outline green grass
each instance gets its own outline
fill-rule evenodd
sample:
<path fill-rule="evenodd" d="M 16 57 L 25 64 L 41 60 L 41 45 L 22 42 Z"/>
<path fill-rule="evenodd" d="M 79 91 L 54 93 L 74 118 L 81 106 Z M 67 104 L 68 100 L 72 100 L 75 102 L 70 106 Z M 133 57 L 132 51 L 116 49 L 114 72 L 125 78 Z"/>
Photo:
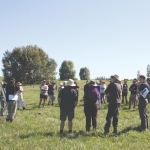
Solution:
<path fill-rule="evenodd" d="M 111 134 L 106 137 L 103 134 L 103 128 L 105 123 L 105 119 L 107 112 L 107 104 L 102 105 L 102 109 L 98 112 L 98 126 L 97 131 L 92 131 L 87 135 L 85 131 L 85 119 L 83 111 L 83 103 L 79 102 L 75 112 L 76 113 L 75 118 L 73 121 L 73 133 L 68 135 L 68 127 L 66 121 L 65 131 L 64 135 L 60 136 L 59 133 L 59 123 L 60 125 L 59 114 L 60 111 L 56 100 L 54 106 L 47 106 L 44 108 L 37 108 L 39 100 L 39 87 L 37 84 L 35 87 L 31 86 L 24 86 L 24 99 L 26 106 L 26 110 L 18 110 L 13 123 L 7 123 L 5 120 L 6 116 L 0 118 L 0 150 L 34 150 L 150 150 L 150 130 L 143 132 L 139 132 L 138 129 L 140 122 L 138 111 L 138 109 L 132 110 L 128 110 L 128 106 L 124 105 L 120 108 L 119 125 L 119 131 L 118 135 Z M 82 99 L 83 93 L 83 86 L 86 81 L 79 81 L 80 93 L 79 100 Z"/>

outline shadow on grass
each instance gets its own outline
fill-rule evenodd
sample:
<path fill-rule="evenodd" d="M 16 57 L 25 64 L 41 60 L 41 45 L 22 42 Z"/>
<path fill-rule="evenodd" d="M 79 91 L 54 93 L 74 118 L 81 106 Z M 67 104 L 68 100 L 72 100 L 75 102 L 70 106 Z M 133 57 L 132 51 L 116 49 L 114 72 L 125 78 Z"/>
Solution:
<path fill-rule="evenodd" d="M 45 133 L 44 134 L 40 132 L 41 133 L 33 133 L 24 135 L 20 135 L 19 137 L 20 139 L 24 139 L 33 138 L 38 135 L 41 135 L 45 137 L 51 137 L 55 134 L 53 132 L 49 132 Z"/>

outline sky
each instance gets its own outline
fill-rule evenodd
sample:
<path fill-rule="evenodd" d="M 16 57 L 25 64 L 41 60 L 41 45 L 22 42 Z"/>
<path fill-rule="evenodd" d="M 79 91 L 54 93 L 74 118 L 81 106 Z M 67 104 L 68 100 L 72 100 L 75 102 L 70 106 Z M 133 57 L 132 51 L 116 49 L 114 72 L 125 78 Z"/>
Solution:
<path fill-rule="evenodd" d="M 90 71 L 90 77 L 94 79 L 94 78 L 102 76 L 109 77 L 113 74 L 118 74 L 121 79 L 127 78 L 130 79 L 137 77 L 137 71 L 140 70 L 140 73 L 146 75 L 147 65 L 150 64 L 150 0 L 12 0 L 0 0 L 0 59 L 1 61 L 6 50 L 12 51 L 16 47 L 20 47 L 30 45 L 36 45 L 44 50 L 49 56 L 51 58 L 55 59 L 58 65 L 57 70 L 57 78 L 59 78 L 59 69 L 63 60 L 70 60 L 74 62 L 76 73 L 76 77 L 79 78 L 79 72 L 81 67 L 87 67 Z M 0 63 L 0 73 L 1 77 L 3 74 L 1 70 L 4 66 Z"/>

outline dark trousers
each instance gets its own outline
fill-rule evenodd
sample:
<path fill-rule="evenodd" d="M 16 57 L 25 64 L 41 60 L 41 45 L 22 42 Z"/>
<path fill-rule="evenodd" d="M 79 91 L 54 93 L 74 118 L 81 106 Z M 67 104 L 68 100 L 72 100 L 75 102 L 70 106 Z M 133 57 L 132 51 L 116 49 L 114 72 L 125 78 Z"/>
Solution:
<path fill-rule="evenodd" d="M 98 108 L 97 104 L 93 104 L 95 105 L 85 105 L 84 107 L 84 111 L 86 118 L 86 131 L 89 131 L 91 126 L 91 120 L 92 122 L 93 129 L 94 127 L 96 130 L 97 124 L 97 114 Z"/>
<path fill-rule="evenodd" d="M 108 108 L 108 112 L 106 117 L 106 121 L 105 128 L 109 129 L 110 128 L 112 117 L 113 119 L 113 127 L 118 127 L 118 122 L 119 110 L 120 104 L 118 103 L 109 103 Z"/>
<path fill-rule="evenodd" d="M 143 99 L 144 100 L 139 100 L 139 113 L 141 121 L 141 129 L 144 130 L 148 128 L 148 120 L 147 109 L 146 108 L 147 104 L 145 100 Z"/>

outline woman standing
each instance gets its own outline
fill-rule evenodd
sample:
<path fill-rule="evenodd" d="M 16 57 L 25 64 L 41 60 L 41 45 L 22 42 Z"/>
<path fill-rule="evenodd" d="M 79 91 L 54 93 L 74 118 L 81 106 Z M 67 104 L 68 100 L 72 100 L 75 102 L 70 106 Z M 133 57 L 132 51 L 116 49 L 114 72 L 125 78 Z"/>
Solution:
<path fill-rule="evenodd" d="M 97 85 L 95 81 L 90 81 L 89 86 L 86 92 L 85 91 L 84 100 L 84 111 L 86 118 L 86 131 L 88 132 L 90 131 L 91 123 L 91 119 L 92 121 L 92 125 L 94 130 L 96 130 L 97 124 L 97 120 L 98 104 L 98 100 L 100 96 L 100 94 L 97 89 Z"/>
<path fill-rule="evenodd" d="M 45 107 L 45 105 L 48 95 L 48 85 L 46 85 L 46 80 L 44 80 L 42 85 L 40 87 L 40 99 L 38 108 L 40 108 L 42 101 L 43 99 L 43 107 Z"/>
<path fill-rule="evenodd" d="M 22 107 L 24 111 L 25 109 L 25 107 L 23 99 L 23 88 L 21 83 L 19 82 L 18 81 L 17 85 L 19 89 L 18 94 L 17 107 L 17 109 L 20 109 L 20 104 Z"/>

